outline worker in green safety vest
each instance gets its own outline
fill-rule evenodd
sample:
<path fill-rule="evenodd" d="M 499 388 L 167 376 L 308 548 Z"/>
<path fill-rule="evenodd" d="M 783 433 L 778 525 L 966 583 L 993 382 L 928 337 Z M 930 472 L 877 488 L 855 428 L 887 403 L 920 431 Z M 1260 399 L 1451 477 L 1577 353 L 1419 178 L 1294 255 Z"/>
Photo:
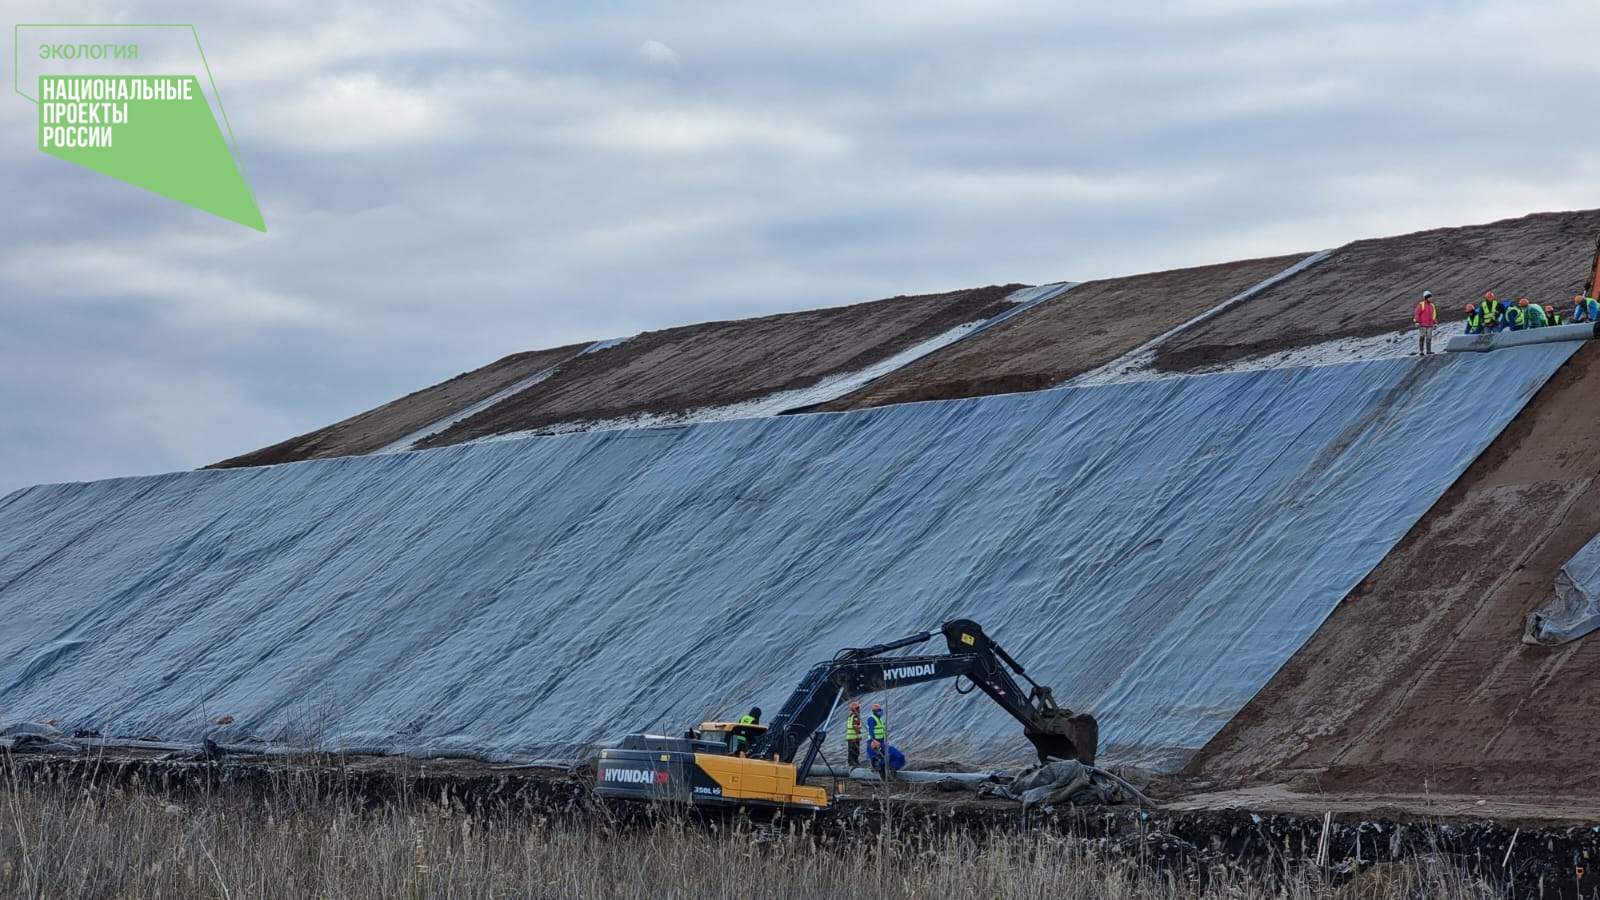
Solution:
<path fill-rule="evenodd" d="M 1544 307 L 1549 325 L 1554 326 L 1562 325 L 1564 322 L 1562 314 L 1552 304 L 1546 304 Z"/>
<path fill-rule="evenodd" d="M 863 731 L 863 725 L 861 715 L 861 707 L 859 701 L 851 701 L 848 715 L 846 720 L 845 735 L 847 746 L 847 761 L 849 766 L 853 768 L 860 765 L 861 738 Z"/>
<path fill-rule="evenodd" d="M 744 730 L 736 728 L 730 733 L 729 744 L 729 753 L 735 755 L 743 753 L 747 748 L 748 742 Z M 738 725 L 750 725 L 759 724 L 761 713 L 760 707 L 752 707 L 750 712 L 740 718 Z"/>
<path fill-rule="evenodd" d="M 886 738 L 886 720 L 880 703 L 873 703 L 871 707 L 871 713 L 866 720 L 867 730 L 872 739 L 882 741 Z"/>
<path fill-rule="evenodd" d="M 1498 301 L 1491 290 L 1484 293 L 1484 302 L 1479 306 L 1484 318 L 1484 326 L 1486 331 L 1493 332 L 1508 330 L 1511 326 L 1508 320 L 1508 312 L 1506 304 Z"/>
<path fill-rule="evenodd" d="M 1520 331 L 1526 327 L 1525 313 L 1528 301 L 1524 298 L 1517 303 L 1506 308 L 1506 322 L 1511 331 Z"/>
<path fill-rule="evenodd" d="M 1474 335 L 1484 333 L 1484 315 L 1478 306 L 1467 304 L 1465 308 L 1467 314 L 1465 334 Z"/>

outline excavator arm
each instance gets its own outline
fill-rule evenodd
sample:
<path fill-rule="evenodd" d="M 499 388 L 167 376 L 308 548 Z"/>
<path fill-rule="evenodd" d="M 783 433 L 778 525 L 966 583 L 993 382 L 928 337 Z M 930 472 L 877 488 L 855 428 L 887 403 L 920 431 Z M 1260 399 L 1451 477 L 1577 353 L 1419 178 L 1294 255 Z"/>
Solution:
<path fill-rule="evenodd" d="M 893 642 L 842 651 L 829 661 L 813 667 L 771 721 L 764 736 L 751 748 L 750 757 L 790 762 L 810 738 L 810 746 L 798 769 L 802 784 L 826 735 L 825 728 L 841 700 L 890 688 L 938 680 L 965 678 L 1023 724 L 1025 736 L 1034 744 L 1040 758 L 1077 759 L 1087 764 L 1094 761 L 1099 731 L 1093 716 L 1059 708 L 1050 689 L 1029 679 L 1023 667 L 971 620 L 959 619 L 945 623 L 939 630 L 917 633 Z M 929 641 L 942 634 L 947 641 L 947 653 L 887 657 L 889 652 Z M 1013 673 L 1029 684 L 1025 691 Z"/>

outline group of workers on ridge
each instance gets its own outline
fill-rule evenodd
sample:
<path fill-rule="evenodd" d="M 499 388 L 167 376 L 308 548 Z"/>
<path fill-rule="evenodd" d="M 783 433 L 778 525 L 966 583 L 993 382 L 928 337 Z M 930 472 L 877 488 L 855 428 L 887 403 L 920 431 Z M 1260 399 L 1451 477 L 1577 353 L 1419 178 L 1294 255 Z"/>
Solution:
<path fill-rule="evenodd" d="M 1565 316 L 1551 304 L 1539 305 L 1524 297 L 1514 302 L 1497 299 L 1492 291 L 1487 291 L 1480 303 L 1466 305 L 1465 333 L 1472 335 L 1587 322 L 1600 322 L 1600 301 L 1581 293 L 1574 296 L 1572 311 Z M 1420 356 L 1433 354 L 1433 333 L 1438 323 L 1438 317 L 1431 291 L 1425 291 L 1414 310 L 1413 319 L 1418 328 Z"/>
<path fill-rule="evenodd" d="M 1467 304 L 1466 334 L 1475 334 L 1520 330 L 1573 323 L 1594 322 L 1600 315 L 1600 301 L 1582 294 L 1575 295 L 1571 312 L 1565 315 L 1552 304 L 1540 305 L 1522 297 L 1514 303 L 1506 300 L 1497 300 L 1491 291 L 1486 293 L 1481 304 Z"/>

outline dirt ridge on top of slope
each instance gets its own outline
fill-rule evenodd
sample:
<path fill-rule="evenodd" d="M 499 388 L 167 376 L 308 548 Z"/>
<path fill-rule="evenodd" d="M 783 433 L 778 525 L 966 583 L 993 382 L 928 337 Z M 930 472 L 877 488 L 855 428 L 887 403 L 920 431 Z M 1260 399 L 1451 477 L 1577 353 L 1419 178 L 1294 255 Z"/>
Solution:
<path fill-rule="evenodd" d="M 1465 318 L 1464 304 L 1478 302 L 1487 289 L 1502 299 L 1529 298 L 1543 304 L 1566 304 L 1583 286 L 1600 224 L 1600 210 L 1541 213 L 1479 225 L 1434 229 L 1398 236 L 1357 240 L 1334 251 L 1329 258 L 1163 343 L 1156 353 L 1156 368 L 1177 373 L 1224 364 L 1335 339 L 1377 336 L 1410 326 L 1412 310 L 1423 290 L 1432 290 L 1442 322 L 1454 333 Z"/>
<path fill-rule="evenodd" d="M 1469 792 L 1502 796 L 1556 794 L 1600 797 L 1600 769 L 1594 762 L 1600 731 L 1600 640 L 1592 637 L 1555 648 L 1521 644 L 1524 616 L 1553 597 L 1553 581 L 1561 565 L 1600 531 L 1600 418 L 1594 411 L 1600 392 L 1600 346 L 1590 342 L 1578 351 L 1372 573 L 1342 602 L 1312 638 L 1193 760 L 1190 771 L 1245 784 L 1297 779 L 1305 789 Z"/>
<path fill-rule="evenodd" d="M 576 347 L 534 352 L 570 356 L 553 377 L 424 441 L 432 448 L 508 432 L 532 432 L 643 413 L 668 414 L 729 404 L 813 384 L 832 374 L 860 369 L 957 325 L 1004 312 L 1008 285 L 732 321 L 704 323 L 646 333 L 597 353 L 575 357 Z M 1581 286 L 1600 220 L 1600 210 L 1536 214 L 1492 223 L 1354 241 L 1318 263 L 1164 342 L 1154 357 L 1157 369 L 1187 372 L 1338 338 L 1389 333 L 1408 326 L 1411 305 L 1423 285 L 1436 292 L 1447 333 L 1463 315 L 1461 304 L 1489 285 L 1508 298 L 1524 293 L 1554 302 Z M 806 410 L 827 411 L 1049 388 L 1108 362 L 1305 258 L 1296 254 L 1087 282 L 1002 323 L 936 351 L 835 400 Z M 455 379 L 322 429 L 216 464 L 221 468 L 369 452 L 488 396 L 517 379 L 509 378 L 446 402 L 432 403 Z M 458 378 L 464 380 L 533 354 L 520 354 Z"/>
<path fill-rule="evenodd" d="M 991 395 L 1048 388 L 1103 365 L 1299 262 L 1310 254 L 1303 253 L 1186 268 L 1086 282 L 1004 322 L 887 375 L 835 401 L 815 407 L 818 412 L 858 409 L 897 403 Z"/>
<path fill-rule="evenodd" d="M 872 302 L 744 319 L 704 323 L 646 332 L 604 350 L 570 360 L 549 379 L 449 428 L 419 445 L 437 447 L 504 433 L 530 431 L 565 423 L 606 420 L 640 414 L 670 414 L 730 404 L 813 385 L 831 375 L 857 371 L 961 325 L 991 318 L 1012 307 L 1006 297 L 1026 285 L 1006 284 L 927 295 L 900 296 Z"/>
<path fill-rule="evenodd" d="M 560 347 L 516 353 L 343 420 L 272 445 L 211 464 L 204 468 L 228 468 L 269 465 L 291 461 L 368 454 L 484 399 L 505 388 L 577 355 L 587 344 L 573 344 Z"/>

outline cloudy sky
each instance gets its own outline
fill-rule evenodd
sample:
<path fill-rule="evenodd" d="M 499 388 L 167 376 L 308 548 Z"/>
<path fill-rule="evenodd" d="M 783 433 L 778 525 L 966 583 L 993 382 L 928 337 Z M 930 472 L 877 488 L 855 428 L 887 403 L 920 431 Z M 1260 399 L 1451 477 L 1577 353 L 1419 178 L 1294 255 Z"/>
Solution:
<path fill-rule="evenodd" d="M 481 0 L 379 4 L 253 0 L 234 4 L 6 2 L 10 22 L 195 22 L 269 227 L 263 235 L 38 152 L 33 105 L 15 94 L 0 107 L 0 194 L 6 199 L 0 277 L 0 494 L 22 485 L 191 468 L 314 428 L 512 352 L 680 324 L 1000 282 L 1076 280 L 1333 246 L 1355 238 L 1600 204 L 1600 125 L 1595 118 L 1597 2 L 1268 2 L 911 2 L 503 4 Z"/>

